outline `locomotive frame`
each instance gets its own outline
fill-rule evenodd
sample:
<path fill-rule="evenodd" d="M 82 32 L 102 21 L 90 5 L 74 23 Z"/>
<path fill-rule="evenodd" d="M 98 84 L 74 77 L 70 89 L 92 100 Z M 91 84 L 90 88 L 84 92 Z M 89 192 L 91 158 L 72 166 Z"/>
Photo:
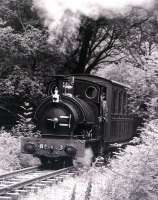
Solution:
<path fill-rule="evenodd" d="M 42 162 L 58 160 L 65 160 L 74 159 L 81 160 L 84 156 L 85 148 L 91 147 L 95 157 L 99 155 L 103 155 L 109 143 L 122 142 L 129 140 L 136 133 L 136 129 L 133 116 L 128 114 L 127 86 L 118 82 L 91 75 L 68 75 L 66 76 L 54 76 L 48 87 L 48 96 L 36 111 L 35 120 L 40 130 L 42 130 L 42 138 L 22 138 L 21 145 L 23 153 L 30 153 L 40 158 Z M 84 119 L 77 113 L 84 112 Z"/>

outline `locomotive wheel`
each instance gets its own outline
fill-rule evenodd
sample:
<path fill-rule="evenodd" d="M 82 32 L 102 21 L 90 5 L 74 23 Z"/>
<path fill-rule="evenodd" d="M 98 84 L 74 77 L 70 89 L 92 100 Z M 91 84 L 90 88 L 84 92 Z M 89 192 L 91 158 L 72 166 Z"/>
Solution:
<path fill-rule="evenodd" d="M 41 164 L 40 168 L 45 169 L 49 169 L 47 168 L 52 169 L 54 169 L 55 170 L 71 166 L 73 165 L 72 162 L 72 158 L 65 158 L 49 159 L 48 158 L 41 156 L 43 157 L 40 157 Z"/>
<path fill-rule="evenodd" d="M 56 159 L 52 160 L 51 165 L 53 169 L 58 169 L 65 168 L 71 166 L 72 166 L 72 159 L 70 158 L 59 158 L 61 159 Z"/>
<path fill-rule="evenodd" d="M 49 167 L 49 165 L 48 158 L 42 156 L 41 158 L 40 156 L 41 166 L 40 167 L 44 169 Z"/>
<path fill-rule="evenodd" d="M 63 161 L 63 167 L 68 167 L 73 165 L 73 161 L 72 158 L 65 158 Z"/>

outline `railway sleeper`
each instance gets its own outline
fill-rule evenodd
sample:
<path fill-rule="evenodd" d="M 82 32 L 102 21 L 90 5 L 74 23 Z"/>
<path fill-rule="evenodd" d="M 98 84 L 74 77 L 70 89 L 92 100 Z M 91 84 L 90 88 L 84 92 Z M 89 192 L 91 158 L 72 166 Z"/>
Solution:
<path fill-rule="evenodd" d="M 42 189 L 46 187 L 46 184 L 41 183 L 37 183 L 36 182 L 35 187 L 39 188 L 38 187 Z"/>
<path fill-rule="evenodd" d="M 15 192 L 21 194 L 19 195 L 24 195 L 24 196 L 28 194 L 28 191 L 25 189 L 16 189 Z"/>
<path fill-rule="evenodd" d="M 18 200 L 20 198 L 20 194 L 18 193 L 12 192 L 10 192 L 5 195 L 12 198 L 12 200 Z"/>
<path fill-rule="evenodd" d="M 12 197 L 8 196 L 0 196 L 0 200 L 12 200 Z"/>
<path fill-rule="evenodd" d="M 61 176 L 60 176 L 56 179 L 58 179 L 58 182 L 63 182 L 64 178 Z"/>
<path fill-rule="evenodd" d="M 46 184 L 49 186 L 52 186 L 54 184 L 52 180 L 44 180 L 40 182 Z"/>
<path fill-rule="evenodd" d="M 30 192 L 35 192 L 35 194 L 38 190 L 38 187 L 32 186 L 26 186 L 25 189 Z"/>
<path fill-rule="evenodd" d="M 56 178 L 49 178 L 48 180 L 52 182 L 52 184 L 56 184 L 60 181 Z"/>

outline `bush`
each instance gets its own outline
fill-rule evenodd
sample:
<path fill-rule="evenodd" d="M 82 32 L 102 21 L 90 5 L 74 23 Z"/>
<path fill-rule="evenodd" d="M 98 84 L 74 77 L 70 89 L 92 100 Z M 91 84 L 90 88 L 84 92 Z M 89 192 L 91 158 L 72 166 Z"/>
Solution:
<path fill-rule="evenodd" d="M 39 164 L 39 163 L 38 159 L 33 158 L 31 155 L 25 155 L 21 153 L 20 148 L 20 137 L 15 137 L 11 135 L 12 134 L 8 132 L 3 129 L 1 129 L 0 132 L 0 169 L 7 170 L 12 170 L 19 169 L 23 167 L 27 167 L 32 166 Z"/>
<path fill-rule="evenodd" d="M 145 127 L 142 131 L 141 144 L 134 146 L 128 145 L 126 149 L 120 154 L 120 153 L 113 158 L 107 168 L 100 170 L 92 169 L 90 177 L 93 173 L 93 194 L 92 192 L 93 199 L 97 198 L 97 193 L 101 197 L 97 199 L 116 200 L 125 200 L 123 199 L 134 200 L 138 199 L 141 200 L 153 200 L 157 199 L 158 193 L 157 189 L 158 181 L 157 171 L 158 167 L 157 157 L 158 153 L 158 120 L 154 120 L 145 125 Z"/>
<path fill-rule="evenodd" d="M 158 96 L 158 81 L 156 69 L 157 69 L 157 64 L 154 63 L 156 59 L 152 57 L 151 63 L 153 63 L 153 65 L 149 64 L 146 64 L 146 68 L 145 70 L 138 68 L 136 68 L 129 64 L 125 62 L 122 62 L 116 65 L 112 65 L 108 66 L 97 72 L 99 76 L 120 82 L 125 84 L 129 87 L 128 91 L 129 95 L 129 100 L 130 106 L 129 104 L 129 109 L 132 113 L 136 113 L 139 117 L 148 118 L 152 115 L 152 118 L 156 118 L 154 110 L 153 110 L 151 102 L 153 101 L 151 100 L 157 96 Z"/>
<path fill-rule="evenodd" d="M 16 66 L 14 66 L 10 75 L 5 78 L 1 79 L 0 86 L 0 95 L 3 95 L 8 94 L 17 96 L 20 98 L 22 97 L 23 99 L 27 98 L 29 99 L 36 98 L 40 98 L 44 96 L 43 90 L 44 92 L 44 87 L 35 77 L 30 78 L 29 73 L 24 70 L 20 69 L 20 67 Z"/>
<path fill-rule="evenodd" d="M 88 200 L 156 200 L 158 195 L 157 184 L 158 186 L 158 175 L 157 171 L 158 167 L 157 157 L 158 153 L 158 120 L 154 120 L 144 126 L 146 127 L 142 130 L 141 140 L 139 145 L 128 145 L 122 152 L 115 155 L 111 160 L 108 166 L 99 168 L 100 167 L 93 167 L 88 170 L 84 170 L 80 171 L 80 176 L 72 178 L 72 177 L 65 178 L 63 182 L 41 191 L 37 194 L 32 194 L 27 199 L 38 200 L 49 200 L 53 197 L 57 200 L 63 199 L 68 200 L 81 200 L 79 199 Z M 137 142 L 135 137 L 131 143 Z"/>

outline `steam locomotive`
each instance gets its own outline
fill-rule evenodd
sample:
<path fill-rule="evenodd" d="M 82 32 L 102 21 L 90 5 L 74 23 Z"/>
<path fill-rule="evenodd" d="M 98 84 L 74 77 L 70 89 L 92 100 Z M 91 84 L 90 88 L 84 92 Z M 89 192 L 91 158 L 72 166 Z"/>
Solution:
<path fill-rule="evenodd" d="M 42 163 L 45 164 L 51 162 L 59 161 L 65 165 L 68 161 L 75 160 L 79 161 L 83 159 L 85 155 L 85 151 L 87 148 L 91 148 L 95 157 L 104 154 L 108 144 L 116 142 L 122 142 L 130 139 L 136 132 L 134 122 L 134 118 L 130 115 L 128 113 L 127 86 L 117 82 L 91 75 L 69 75 L 65 76 L 54 76 L 48 87 L 48 96 L 39 106 L 35 113 L 35 121 L 39 130 L 41 131 L 41 137 L 34 137 L 30 138 L 26 137 L 22 137 L 21 144 L 22 152 L 25 153 L 32 154 L 40 158 Z"/>

